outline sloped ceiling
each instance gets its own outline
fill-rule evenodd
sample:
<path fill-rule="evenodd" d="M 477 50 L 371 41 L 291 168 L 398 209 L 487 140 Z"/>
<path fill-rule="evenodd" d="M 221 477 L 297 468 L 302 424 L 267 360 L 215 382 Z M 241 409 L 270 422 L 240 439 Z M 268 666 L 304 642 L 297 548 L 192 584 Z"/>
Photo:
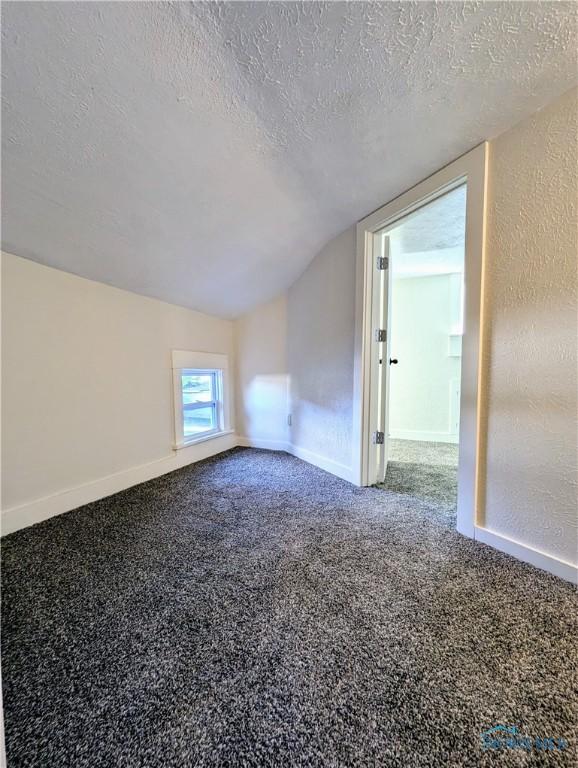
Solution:
<path fill-rule="evenodd" d="M 15 3 L 3 2 L 3 249 L 34 260 L 142 294 L 230 318 L 287 289 L 327 241 L 360 218 L 486 138 L 494 136 L 573 86 L 576 78 L 576 5 L 562 2 L 384 3 Z"/>

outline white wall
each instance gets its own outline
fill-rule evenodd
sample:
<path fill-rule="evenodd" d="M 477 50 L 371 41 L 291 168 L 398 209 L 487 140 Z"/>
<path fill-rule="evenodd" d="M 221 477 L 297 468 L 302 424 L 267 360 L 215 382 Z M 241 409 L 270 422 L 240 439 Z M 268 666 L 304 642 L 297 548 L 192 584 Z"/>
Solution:
<path fill-rule="evenodd" d="M 489 335 L 485 365 L 488 376 L 486 407 L 487 457 L 485 527 L 570 562 L 576 562 L 578 550 L 577 472 L 577 233 L 578 165 L 576 137 L 578 133 L 577 94 L 576 88 L 550 106 L 498 138 L 491 143 L 486 286 L 486 313 Z"/>
<path fill-rule="evenodd" d="M 235 321 L 235 330 L 237 373 L 237 433 L 250 444 L 275 449 L 286 449 L 289 439 L 289 431 L 287 419 L 289 412 L 289 384 L 286 349 L 287 331 L 287 298 L 283 296 L 242 316 Z"/>
<path fill-rule="evenodd" d="M 453 317 L 452 306 L 454 279 L 449 275 L 430 275 L 421 277 L 396 279 L 392 280 L 390 344 L 391 356 L 399 360 L 399 364 L 390 366 L 389 435 L 394 438 L 450 442 L 458 442 L 459 409 L 454 405 L 459 402 L 461 356 L 450 355 L 450 337 Z"/>
<path fill-rule="evenodd" d="M 352 421 L 355 273 L 355 228 L 351 227 L 333 240 L 321 251 L 301 277 L 291 288 L 288 295 L 288 366 L 290 375 L 292 420 L 291 441 L 298 455 L 317 462 L 323 461 L 326 468 L 344 477 L 351 477 L 352 453 Z"/>
<path fill-rule="evenodd" d="M 2 508 L 3 532 L 86 502 L 223 449 L 234 444 L 234 439 L 221 438 L 173 453 L 173 434 L 171 349 L 225 353 L 234 364 L 232 322 L 139 296 L 3 253 L 2 258 Z"/>

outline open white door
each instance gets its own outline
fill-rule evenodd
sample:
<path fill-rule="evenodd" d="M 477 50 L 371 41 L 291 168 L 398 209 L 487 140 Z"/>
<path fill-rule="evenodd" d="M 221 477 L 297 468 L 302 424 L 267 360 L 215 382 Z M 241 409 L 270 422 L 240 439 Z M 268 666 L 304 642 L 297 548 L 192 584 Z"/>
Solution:
<path fill-rule="evenodd" d="M 368 454 L 369 462 L 369 485 L 384 482 L 388 460 L 388 402 L 390 335 L 389 330 L 390 304 L 389 300 L 391 272 L 390 268 L 389 239 L 384 233 L 374 233 L 373 238 L 374 270 L 372 312 L 372 325 L 371 382 L 370 387 L 373 394 L 370 398 L 370 437 L 371 443 Z"/>
<path fill-rule="evenodd" d="M 354 454 L 353 458 L 359 485 L 364 486 L 374 484 L 388 460 L 385 442 L 387 438 L 386 412 L 382 421 L 378 421 L 380 408 L 377 404 L 380 378 L 378 367 L 384 371 L 386 394 L 388 372 L 379 359 L 389 364 L 390 351 L 386 343 L 381 349 L 381 358 L 376 353 L 375 330 L 381 327 L 375 316 L 375 281 L 387 286 L 384 279 L 376 281 L 376 260 L 386 246 L 377 235 L 390 230 L 403 218 L 467 182 L 465 234 L 465 288 L 460 401 L 457 531 L 472 538 L 478 531 L 485 531 L 480 510 L 483 506 L 483 448 L 486 430 L 484 419 L 480 417 L 480 381 L 484 381 L 480 369 L 482 273 L 487 189 L 488 145 L 483 143 L 361 220 L 357 226 L 357 284 L 354 397 L 355 408 L 353 416 Z M 378 431 L 377 424 L 383 425 L 384 441 L 381 455 L 372 443 L 373 432 Z"/>
<path fill-rule="evenodd" d="M 385 329 L 385 341 L 381 342 L 380 355 L 380 404 L 379 429 L 383 434 L 383 442 L 381 446 L 378 482 L 383 482 L 385 478 L 389 456 L 389 412 L 390 366 L 394 362 L 391 357 L 391 325 L 392 269 L 390 251 L 390 238 L 384 234 L 381 239 L 385 267 L 382 271 L 381 329 Z"/>

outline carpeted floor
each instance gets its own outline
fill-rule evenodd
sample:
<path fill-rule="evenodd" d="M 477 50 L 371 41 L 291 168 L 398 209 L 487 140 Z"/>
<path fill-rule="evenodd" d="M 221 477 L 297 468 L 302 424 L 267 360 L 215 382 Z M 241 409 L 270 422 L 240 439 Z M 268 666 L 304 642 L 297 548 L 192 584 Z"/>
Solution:
<path fill-rule="evenodd" d="M 389 438 L 389 457 L 391 461 L 416 464 L 417 463 L 439 466 L 447 466 L 457 468 L 458 464 L 459 446 L 454 443 L 447 443 L 424 441 L 416 441 L 395 439 Z"/>
<path fill-rule="evenodd" d="M 380 487 L 408 497 L 435 503 L 439 512 L 445 510 L 449 524 L 455 527 L 456 521 L 457 487 L 458 445 L 454 444 L 389 439 L 389 458 L 385 481 Z"/>
<path fill-rule="evenodd" d="M 358 489 L 287 454 L 237 449 L 11 535 L 3 541 L 2 668 L 9 768 L 170 768 L 258 766 L 340 768 L 347 766 L 575 766 L 577 600 L 571 585 L 456 534 L 443 504 L 410 493 L 376 488 Z M 566 749 L 547 752 L 531 749 L 482 750 L 481 732 L 502 723 L 532 738 L 559 737 L 570 741 Z"/>

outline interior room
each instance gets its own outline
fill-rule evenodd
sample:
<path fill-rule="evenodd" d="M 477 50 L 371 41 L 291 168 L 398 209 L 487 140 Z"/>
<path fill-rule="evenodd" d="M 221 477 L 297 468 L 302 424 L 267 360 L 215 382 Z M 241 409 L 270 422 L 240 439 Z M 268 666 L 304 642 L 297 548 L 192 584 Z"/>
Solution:
<path fill-rule="evenodd" d="M 2 1 L 1 328 L 1 765 L 10 768 L 392 767 L 569 766 L 576 764 L 578 712 L 575 673 L 578 627 L 577 397 L 578 5 L 568 2 L 26 2 Z"/>

